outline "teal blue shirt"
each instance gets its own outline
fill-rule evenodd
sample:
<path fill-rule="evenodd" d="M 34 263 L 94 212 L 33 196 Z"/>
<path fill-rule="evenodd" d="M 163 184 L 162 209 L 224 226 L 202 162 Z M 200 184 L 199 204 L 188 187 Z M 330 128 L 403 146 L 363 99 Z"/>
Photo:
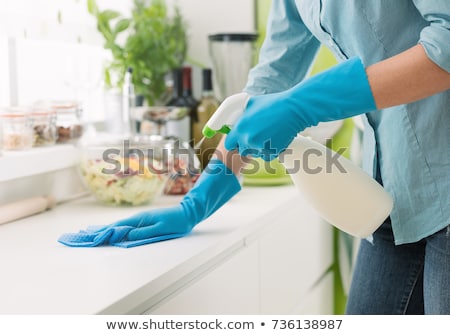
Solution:
<path fill-rule="evenodd" d="M 450 0 L 373 0 L 369 1 L 353 0 L 273 0 L 267 28 L 267 34 L 260 53 L 258 64 L 250 73 L 245 91 L 251 94 L 264 94 L 288 89 L 305 78 L 320 45 L 324 44 L 333 52 L 337 59 L 342 61 L 355 56 L 361 57 L 365 67 L 397 54 L 419 43 L 423 46 L 429 58 L 440 67 L 450 72 Z M 394 199 L 394 208 L 390 215 L 396 244 L 415 242 L 450 225 L 450 89 L 417 102 L 376 111 L 366 114 L 363 147 L 363 168 L 375 178 L 378 170 L 384 186 Z"/>

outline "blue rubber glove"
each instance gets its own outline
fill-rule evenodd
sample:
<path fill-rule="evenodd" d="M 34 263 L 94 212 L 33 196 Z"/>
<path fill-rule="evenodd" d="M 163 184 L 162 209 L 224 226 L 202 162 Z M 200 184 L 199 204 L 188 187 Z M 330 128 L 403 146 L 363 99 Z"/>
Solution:
<path fill-rule="evenodd" d="M 74 247 L 93 247 L 103 245 L 112 245 L 126 248 L 181 237 L 189 234 L 196 225 L 211 215 L 241 190 L 240 183 L 232 171 L 228 169 L 224 163 L 217 159 L 212 159 L 194 186 L 183 198 L 179 205 L 173 207 L 156 209 L 142 212 L 113 224 L 101 227 L 92 227 L 74 234 L 64 234 L 57 240 L 62 244 Z"/>
<path fill-rule="evenodd" d="M 310 126 L 314 126 L 321 122 L 337 120 L 346 118 L 375 110 L 376 106 L 368 81 L 364 66 L 359 58 L 353 58 L 303 81 L 290 89 L 282 92 L 256 96 L 251 97 L 243 114 L 226 138 L 225 147 L 229 151 L 237 149 L 242 156 L 249 156 L 258 157 L 268 161 L 276 158 L 280 153 L 286 149 L 299 132 Z"/>

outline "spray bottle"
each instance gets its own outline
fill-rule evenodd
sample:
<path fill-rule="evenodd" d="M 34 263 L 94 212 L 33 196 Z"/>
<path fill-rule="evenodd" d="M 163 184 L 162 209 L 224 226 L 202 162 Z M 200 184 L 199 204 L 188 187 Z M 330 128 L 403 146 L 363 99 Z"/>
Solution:
<path fill-rule="evenodd" d="M 298 135 L 286 150 L 280 155 L 280 159 L 297 188 L 309 202 L 322 218 L 339 229 L 353 236 L 360 238 L 365 238 L 369 236 L 380 226 L 390 213 L 393 207 L 393 200 L 383 187 L 352 162 L 344 157 L 339 155 L 321 144 L 303 136 Z M 209 139 L 218 133 L 227 134 L 245 110 L 247 104 L 250 97 L 247 93 L 238 93 L 225 99 L 203 128 L 203 135 Z M 330 163 L 331 158 L 334 162 L 333 167 Z M 302 163 L 307 163 L 307 169 Z"/>

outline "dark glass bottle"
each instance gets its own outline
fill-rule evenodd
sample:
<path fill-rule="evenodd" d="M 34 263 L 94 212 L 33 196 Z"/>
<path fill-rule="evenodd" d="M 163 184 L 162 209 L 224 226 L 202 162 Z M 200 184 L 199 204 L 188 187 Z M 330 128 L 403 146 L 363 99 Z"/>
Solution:
<path fill-rule="evenodd" d="M 167 106 L 169 116 L 167 121 L 165 134 L 169 136 L 174 136 L 180 140 L 175 142 L 174 146 L 180 146 L 174 148 L 174 153 L 181 156 L 175 156 L 169 164 L 170 172 L 170 176 L 165 186 L 164 193 L 168 195 L 179 195 L 186 194 L 195 182 L 199 175 L 198 166 L 194 161 L 195 155 L 194 151 L 189 145 L 191 138 L 191 111 L 193 107 L 192 99 L 188 99 L 188 95 L 192 96 L 192 92 L 191 85 L 187 86 L 182 84 L 185 82 L 184 75 L 185 72 L 183 68 L 178 68 L 173 71 L 173 94 Z"/>
<path fill-rule="evenodd" d="M 192 84 L 192 68 L 186 65 L 183 69 L 183 96 L 189 108 L 190 122 L 191 122 L 190 127 L 191 130 L 190 135 L 190 143 L 192 142 L 193 136 L 192 131 L 192 127 L 193 123 L 197 121 L 197 108 L 199 101 L 195 99 L 193 95 Z"/>
<path fill-rule="evenodd" d="M 165 131 L 166 135 L 177 137 L 183 142 L 189 142 L 191 138 L 190 104 L 183 94 L 183 68 L 177 68 L 173 70 L 173 93 L 172 97 L 167 104 L 169 111 L 168 121 L 167 122 Z"/>

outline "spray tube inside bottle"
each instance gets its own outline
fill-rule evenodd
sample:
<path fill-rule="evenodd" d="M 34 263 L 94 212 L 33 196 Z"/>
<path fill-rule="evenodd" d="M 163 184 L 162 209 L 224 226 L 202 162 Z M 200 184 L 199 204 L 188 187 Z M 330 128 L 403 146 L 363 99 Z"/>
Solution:
<path fill-rule="evenodd" d="M 393 200 L 383 187 L 361 169 L 349 160 L 321 144 L 299 134 L 290 145 L 279 157 L 280 161 L 286 169 L 296 187 L 323 219 L 339 229 L 353 236 L 360 238 L 365 238 L 371 235 L 384 221 L 390 213 L 393 207 Z M 239 93 L 226 98 L 204 127 L 203 135 L 209 138 L 218 133 L 227 134 L 244 111 L 250 97 L 247 93 Z"/>

